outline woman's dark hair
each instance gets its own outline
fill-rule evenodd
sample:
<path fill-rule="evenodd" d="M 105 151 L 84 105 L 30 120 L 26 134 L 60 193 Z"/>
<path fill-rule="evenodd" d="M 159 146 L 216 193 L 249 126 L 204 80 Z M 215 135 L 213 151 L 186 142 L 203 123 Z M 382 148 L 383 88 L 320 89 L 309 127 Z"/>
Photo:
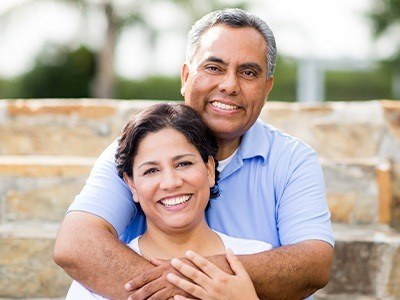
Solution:
<path fill-rule="evenodd" d="M 211 156 L 215 159 L 215 184 L 210 190 L 210 200 L 219 197 L 219 189 L 217 183 L 219 173 L 217 169 L 218 163 L 216 156 L 218 152 L 218 144 L 214 135 L 203 122 L 199 114 L 192 108 L 183 104 L 161 103 L 152 106 L 131 117 L 131 118 L 125 126 L 119 139 L 116 156 L 116 164 L 118 175 L 122 178 L 125 172 L 131 179 L 133 176 L 133 161 L 137 153 L 140 142 L 144 139 L 147 134 L 157 132 L 165 128 L 171 128 L 176 130 L 184 135 L 190 144 L 194 145 L 199 152 L 204 163 L 208 163 L 208 157 Z"/>

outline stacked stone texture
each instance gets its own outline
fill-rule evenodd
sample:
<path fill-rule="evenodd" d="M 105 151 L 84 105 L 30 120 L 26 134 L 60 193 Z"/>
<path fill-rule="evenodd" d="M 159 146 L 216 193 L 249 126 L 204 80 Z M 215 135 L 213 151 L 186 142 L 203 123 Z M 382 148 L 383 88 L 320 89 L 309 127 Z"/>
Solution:
<path fill-rule="evenodd" d="M 0 298 L 64 297 L 71 280 L 52 262 L 52 249 L 57 226 L 74 197 L 81 189 L 96 158 L 107 145 L 117 138 L 124 124 L 130 116 L 156 102 L 82 99 L 49 100 L 0 100 Z M 334 264 L 329 285 L 317 293 L 316 299 L 400 299 L 400 101 L 372 101 L 368 102 L 336 102 L 313 105 L 293 103 L 267 102 L 260 118 L 282 130 L 307 142 L 318 152 L 325 174 L 328 204 L 331 210 L 336 240 Z"/>

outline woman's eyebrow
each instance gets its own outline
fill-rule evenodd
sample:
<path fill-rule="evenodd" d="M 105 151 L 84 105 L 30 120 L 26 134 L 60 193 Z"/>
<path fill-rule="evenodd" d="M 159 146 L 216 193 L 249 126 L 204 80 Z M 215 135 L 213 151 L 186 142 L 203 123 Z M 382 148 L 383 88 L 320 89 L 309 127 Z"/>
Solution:
<path fill-rule="evenodd" d="M 142 167 L 147 166 L 154 166 L 160 164 L 156 161 L 148 161 L 144 162 L 137 167 L 137 171 L 138 170 Z M 195 155 L 190 153 L 185 153 L 187 154 L 181 154 L 173 157 L 172 160 L 175 161 L 179 160 L 185 157 L 192 156 L 190 157 L 195 157 Z"/>

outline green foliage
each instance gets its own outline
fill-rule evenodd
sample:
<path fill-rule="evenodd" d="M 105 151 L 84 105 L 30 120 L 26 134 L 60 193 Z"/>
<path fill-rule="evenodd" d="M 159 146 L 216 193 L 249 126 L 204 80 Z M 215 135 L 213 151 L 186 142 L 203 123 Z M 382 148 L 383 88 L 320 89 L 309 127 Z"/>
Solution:
<path fill-rule="evenodd" d="M 400 0 L 375 0 L 374 4 L 370 13 L 369 12 L 369 17 L 371 18 L 374 28 L 375 33 L 378 37 L 388 31 L 391 27 L 400 25 Z"/>
<path fill-rule="evenodd" d="M 27 98 L 67 98 L 90 97 L 90 87 L 95 71 L 95 61 L 94 54 L 85 47 L 81 47 L 71 52 L 71 51 L 65 48 L 55 47 L 50 47 L 42 52 L 36 60 L 33 68 L 27 73 L 20 77 L 18 84 L 19 88 L 14 95 L 14 97 Z"/>
<path fill-rule="evenodd" d="M 391 92 L 391 81 L 390 72 L 388 72 L 383 68 L 378 68 L 374 70 L 366 72 L 357 71 L 347 72 L 325 72 L 325 80 L 326 100 L 333 101 L 346 101 L 384 99 L 388 99 L 392 97 Z"/>
<path fill-rule="evenodd" d="M 292 102 L 296 101 L 296 75 L 297 69 L 296 62 L 292 59 L 284 57 L 278 57 L 276 68 L 274 75 L 274 85 L 272 90 L 269 96 L 269 100 Z"/>
<path fill-rule="evenodd" d="M 117 98 L 122 99 L 141 99 L 164 100 L 183 100 L 180 90 L 181 85 L 179 76 L 174 77 L 152 76 L 147 78 L 140 80 L 131 81 L 126 79 L 119 78 L 117 81 L 117 89 L 116 87 Z"/>

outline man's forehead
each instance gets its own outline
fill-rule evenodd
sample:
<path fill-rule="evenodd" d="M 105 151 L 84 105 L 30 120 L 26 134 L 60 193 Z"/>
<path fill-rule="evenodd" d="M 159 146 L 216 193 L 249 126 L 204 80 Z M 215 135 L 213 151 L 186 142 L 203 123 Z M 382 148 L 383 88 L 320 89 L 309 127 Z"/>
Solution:
<path fill-rule="evenodd" d="M 242 63 L 247 62 L 258 62 L 264 66 L 264 61 L 266 67 L 266 43 L 262 35 L 255 29 L 251 27 L 230 27 L 226 25 L 221 25 L 219 24 L 209 28 L 206 32 L 204 32 L 200 40 L 199 47 L 196 52 L 195 59 L 199 63 L 206 61 L 211 57 L 223 60 L 225 63 L 229 63 L 230 58 L 239 59 Z"/>

